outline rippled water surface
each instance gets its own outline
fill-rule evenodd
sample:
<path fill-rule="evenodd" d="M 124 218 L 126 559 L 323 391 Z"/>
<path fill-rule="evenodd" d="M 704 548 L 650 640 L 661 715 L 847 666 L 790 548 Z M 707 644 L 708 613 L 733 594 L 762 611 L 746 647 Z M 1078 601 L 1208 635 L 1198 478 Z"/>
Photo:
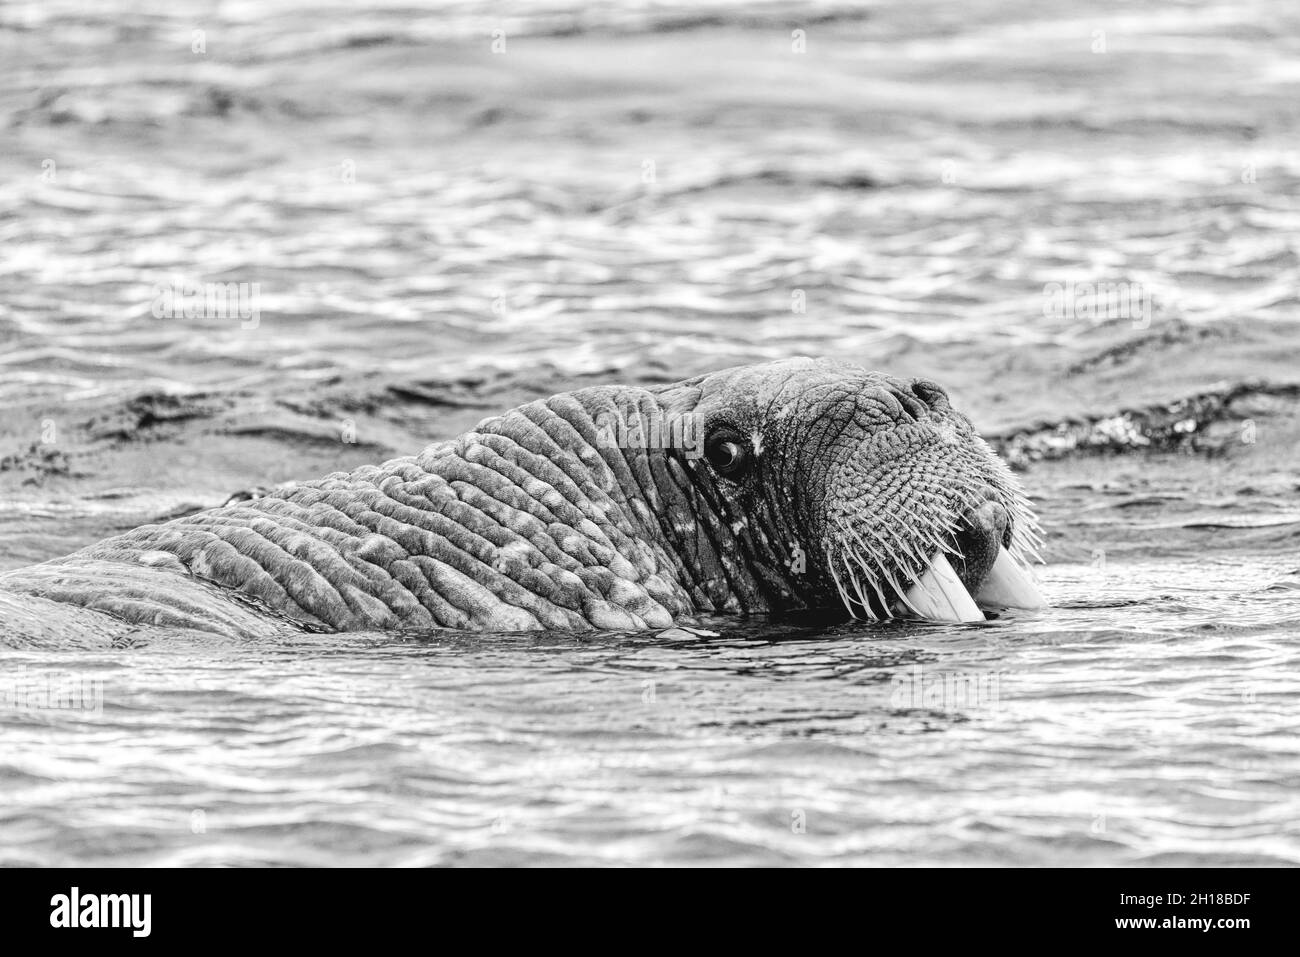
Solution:
<path fill-rule="evenodd" d="M 155 631 L 113 650 L 0 648 L 0 862 L 161 864 L 740 863 L 1300 864 L 1300 328 L 1300 16 L 1283 3 L 1077 3 L 669 4 L 314 4 L 284 3 L 8 3 L 0 20 L 0 570 L 56 556 L 122 529 L 220 503 L 232 494 L 410 452 L 519 402 L 593 381 L 660 382 L 739 362 L 813 353 L 938 380 L 1020 473 L 1048 534 L 1041 579 L 1054 607 L 975 625 L 823 625 L 712 618 L 654 635 L 316 635 L 246 647 Z M 160 284 L 256 282 L 258 318 L 154 316 Z M 1127 283 L 1134 310 L 1091 309 L 1086 283 Z"/>

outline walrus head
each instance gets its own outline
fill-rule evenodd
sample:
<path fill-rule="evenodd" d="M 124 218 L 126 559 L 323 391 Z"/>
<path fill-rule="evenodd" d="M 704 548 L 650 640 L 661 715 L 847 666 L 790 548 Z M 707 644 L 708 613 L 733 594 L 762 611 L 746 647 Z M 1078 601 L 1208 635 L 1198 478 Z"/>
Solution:
<path fill-rule="evenodd" d="M 695 513 L 702 521 L 722 524 L 714 538 L 739 545 L 732 576 L 748 571 L 773 608 L 843 606 L 852 616 L 873 619 L 904 617 L 965 621 L 983 619 L 979 607 L 1041 607 L 1042 599 L 1024 567 L 1041 543 L 1035 517 L 1016 479 L 934 381 L 881 375 L 846 362 L 800 358 L 725 370 L 664 388 L 661 400 L 668 415 L 694 414 L 701 454 L 684 458 L 710 506 Z"/>

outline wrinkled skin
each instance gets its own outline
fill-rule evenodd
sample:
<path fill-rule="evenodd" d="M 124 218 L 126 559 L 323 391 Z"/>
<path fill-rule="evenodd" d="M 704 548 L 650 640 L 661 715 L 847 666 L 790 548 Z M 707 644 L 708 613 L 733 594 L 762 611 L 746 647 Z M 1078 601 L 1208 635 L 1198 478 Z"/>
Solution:
<path fill-rule="evenodd" d="M 291 625 L 337 631 L 450 627 L 492 631 L 660 628 L 695 612 L 776 612 L 825 608 L 860 617 L 886 617 L 935 551 L 947 551 L 972 591 L 1000 544 L 1022 559 L 1035 545 L 1034 521 L 1014 480 L 937 385 L 924 380 L 897 379 L 837 361 L 800 358 L 729 369 L 658 388 L 596 387 L 536 401 L 480 423 L 476 430 L 406 457 L 282 489 L 268 496 L 133 530 L 58 560 L 0 575 L 0 616 L 21 636 L 64 625 L 90 628 L 105 615 L 121 625 L 166 625 L 247 637 Z"/>

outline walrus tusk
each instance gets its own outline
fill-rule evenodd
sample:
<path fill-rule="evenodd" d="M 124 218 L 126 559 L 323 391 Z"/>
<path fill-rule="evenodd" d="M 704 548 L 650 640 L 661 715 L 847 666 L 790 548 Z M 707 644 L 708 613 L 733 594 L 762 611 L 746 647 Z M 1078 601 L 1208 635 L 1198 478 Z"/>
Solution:
<path fill-rule="evenodd" d="M 948 622 L 967 622 L 984 621 L 985 617 L 942 552 L 937 552 L 926 570 L 908 590 L 903 597 L 904 604 L 925 620 Z"/>
<path fill-rule="evenodd" d="M 998 554 L 989 572 L 975 593 L 975 600 L 982 606 L 999 608 L 1040 609 L 1046 607 L 1046 602 L 1030 573 L 1013 558 L 1004 547 L 999 547 Z"/>

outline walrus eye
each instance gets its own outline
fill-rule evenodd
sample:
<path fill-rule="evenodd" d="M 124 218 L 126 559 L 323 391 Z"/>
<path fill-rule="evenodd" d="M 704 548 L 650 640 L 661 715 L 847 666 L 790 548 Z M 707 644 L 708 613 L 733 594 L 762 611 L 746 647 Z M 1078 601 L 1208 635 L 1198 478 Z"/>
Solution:
<path fill-rule="evenodd" d="M 705 454 L 711 466 L 722 475 L 734 477 L 746 469 L 750 463 L 751 454 L 749 446 L 739 435 L 729 432 L 722 432 L 711 437 L 706 445 Z"/>

